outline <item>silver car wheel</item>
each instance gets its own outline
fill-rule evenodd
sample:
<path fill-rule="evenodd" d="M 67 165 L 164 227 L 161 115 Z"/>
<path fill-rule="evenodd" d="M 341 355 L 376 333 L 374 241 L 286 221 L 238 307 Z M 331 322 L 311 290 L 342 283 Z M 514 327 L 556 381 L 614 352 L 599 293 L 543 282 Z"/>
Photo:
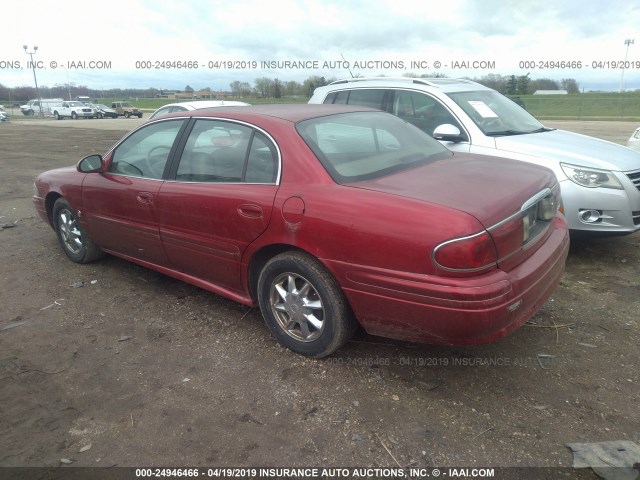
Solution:
<path fill-rule="evenodd" d="M 58 212 L 59 222 L 59 229 L 65 248 L 75 255 L 77 255 L 81 252 L 83 245 L 82 233 L 74 216 L 68 209 L 63 209 Z"/>
<path fill-rule="evenodd" d="M 296 340 L 303 342 L 313 342 L 321 336 L 325 325 L 325 310 L 320 296 L 313 285 L 303 277 L 294 273 L 283 273 L 276 278 L 271 285 L 269 300 L 273 314 L 283 331 Z"/>

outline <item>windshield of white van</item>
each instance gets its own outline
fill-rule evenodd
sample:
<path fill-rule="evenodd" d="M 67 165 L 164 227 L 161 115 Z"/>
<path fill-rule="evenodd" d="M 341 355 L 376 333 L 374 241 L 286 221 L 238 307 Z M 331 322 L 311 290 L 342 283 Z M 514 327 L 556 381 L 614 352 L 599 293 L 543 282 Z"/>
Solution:
<path fill-rule="evenodd" d="M 545 128 L 540 122 L 523 108 L 508 98 L 494 91 L 468 91 L 464 92 L 457 92 L 448 94 L 469 116 L 485 135 L 492 136 L 516 135 L 540 132 L 550 130 Z"/>

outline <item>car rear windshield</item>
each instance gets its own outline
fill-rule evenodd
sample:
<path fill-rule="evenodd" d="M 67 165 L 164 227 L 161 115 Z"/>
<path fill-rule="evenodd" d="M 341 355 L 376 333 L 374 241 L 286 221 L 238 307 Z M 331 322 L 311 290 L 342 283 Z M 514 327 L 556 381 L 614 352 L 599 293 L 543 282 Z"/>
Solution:
<path fill-rule="evenodd" d="M 412 125 L 392 115 L 381 112 L 355 112 L 325 116 L 299 122 L 296 126 L 298 132 L 332 177 L 338 183 L 348 183 L 375 178 L 391 174 L 403 169 L 411 168 L 451 156 L 452 153 L 431 137 Z"/>

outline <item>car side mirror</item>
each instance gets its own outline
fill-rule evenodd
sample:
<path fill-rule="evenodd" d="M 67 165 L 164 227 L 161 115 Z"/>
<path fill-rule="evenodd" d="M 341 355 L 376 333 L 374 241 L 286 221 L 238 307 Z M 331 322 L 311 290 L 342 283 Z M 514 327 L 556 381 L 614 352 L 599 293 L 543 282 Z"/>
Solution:
<path fill-rule="evenodd" d="M 435 128 L 433 133 L 433 137 L 437 140 L 458 143 L 464 140 L 464 138 L 461 133 L 459 129 L 455 126 L 451 124 L 442 124 Z"/>
<path fill-rule="evenodd" d="M 90 155 L 80 160 L 77 165 L 77 171 L 81 173 L 90 173 L 99 172 L 103 170 L 103 160 L 101 155 L 95 154 L 94 155 Z"/>

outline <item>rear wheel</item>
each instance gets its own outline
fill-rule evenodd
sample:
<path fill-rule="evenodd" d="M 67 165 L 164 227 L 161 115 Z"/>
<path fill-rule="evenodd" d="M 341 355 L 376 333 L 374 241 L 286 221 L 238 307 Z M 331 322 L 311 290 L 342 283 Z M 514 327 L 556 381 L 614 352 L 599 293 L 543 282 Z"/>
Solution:
<path fill-rule="evenodd" d="M 261 272 L 258 284 L 258 299 L 263 316 L 270 331 L 283 346 L 303 355 L 319 358 L 329 355 L 346 343 L 354 333 L 357 325 L 346 299 L 342 291 L 335 280 L 315 258 L 300 252 L 291 252 L 279 255 L 270 260 Z"/>
<path fill-rule="evenodd" d="M 125 112 L 124 116 L 126 117 L 124 118 L 130 118 L 130 114 L 129 112 Z"/>
<path fill-rule="evenodd" d="M 59 115 L 58 111 L 54 111 L 54 117 L 56 120 L 60 120 L 63 118 Z"/>
<path fill-rule="evenodd" d="M 103 253 L 100 249 L 88 236 L 76 218 L 71 207 L 64 198 L 59 198 L 55 203 L 53 209 L 53 214 L 54 226 L 60 245 L 67 256 L 73 261 L 77 263 L 88 263 L 96 260 L 102 257 Z"/>

